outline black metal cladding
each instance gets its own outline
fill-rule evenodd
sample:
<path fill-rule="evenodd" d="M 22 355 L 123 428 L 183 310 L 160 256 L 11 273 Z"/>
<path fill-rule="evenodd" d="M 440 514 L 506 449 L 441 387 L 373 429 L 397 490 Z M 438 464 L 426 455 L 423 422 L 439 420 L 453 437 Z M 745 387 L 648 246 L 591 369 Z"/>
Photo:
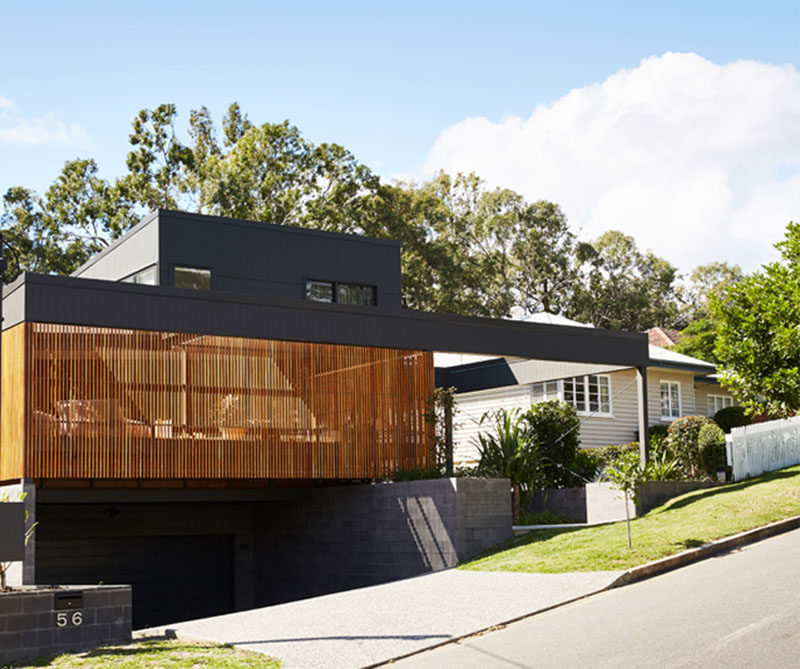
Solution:
<path fill-rule="evenodd" d="M 211 270 L 211 290 L 253 294 L 302 300 L 305 296 L 306 281 L 312 279 L 376 287 L 378 306 L 401 308 L 401 278 L 400 245 L 397 241 L 212 216 L 165 210 L 158 210 L 75 272 L 74 277 L 118 281 L 146 267 L 156 266 L 159 286 L 175 286 L 175 267 L 183 266 Z"/>
<path fill-rule="evenodd" d="M 605 363 L 629 366 L 645 366 L 648 362 L 647 336 L 639 333 L 527 323 L 513 321 L 428 313 L 394 308 L 360 307 L 213 291 L 198 291 L 26 273 L 4 290 L 5 329 L 22 321 L 183 332 L 288 340 L 524 357 L 534 359 Z"/>

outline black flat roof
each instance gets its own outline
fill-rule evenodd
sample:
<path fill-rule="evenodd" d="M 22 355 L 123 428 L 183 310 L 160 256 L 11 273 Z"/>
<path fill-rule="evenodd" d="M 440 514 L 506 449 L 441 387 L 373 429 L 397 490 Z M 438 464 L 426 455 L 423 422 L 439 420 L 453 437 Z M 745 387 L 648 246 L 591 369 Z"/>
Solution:
<path fill-rule="evenodd" d="M 606 363 L 630 366 L 648 366 L 647 336 L 641 333 L 551 325 L 423 312 L 395 308 L 359 307 L 218 291 L 197 291 L 168 287 L 25 273 L 3 290 L 3 330 L 24 321 L 89 326 L 193 333 L 228 336 L 524 357 L 535 359 Z"/>

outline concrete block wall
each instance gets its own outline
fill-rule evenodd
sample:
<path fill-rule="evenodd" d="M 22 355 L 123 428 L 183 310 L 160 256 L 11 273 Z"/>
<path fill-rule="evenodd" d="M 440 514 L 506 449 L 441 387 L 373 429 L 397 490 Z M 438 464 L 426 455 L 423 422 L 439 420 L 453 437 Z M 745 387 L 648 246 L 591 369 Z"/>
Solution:
<path fill-rule="evenodd" d="M 254 513 L 254 536 L 256 600 L 265 605 L 386 582 L 451 567 L 511 537 L 511 502 L 508 480 L 454 479 L 456 478 L 367 485 L 341 486 L 315 489 L 309 499 L 290 503 L 272 503 Z M 283 576 L 279 581 L 269 576 L 277 572 Z"/>
<path fill-rule="evenodd" d="M 60 590 L 29 588 L 0 594 L 0 665 L 13 662 L 18 663 L 39 657 L 71 651 L 91 649 L 105 644 L 129 641 L 131 637 L 131 588 L 126 586 L 79 586 Z M 68 594 L 81 593 L 81 608 L 56 609 L 55 595 Z"/>

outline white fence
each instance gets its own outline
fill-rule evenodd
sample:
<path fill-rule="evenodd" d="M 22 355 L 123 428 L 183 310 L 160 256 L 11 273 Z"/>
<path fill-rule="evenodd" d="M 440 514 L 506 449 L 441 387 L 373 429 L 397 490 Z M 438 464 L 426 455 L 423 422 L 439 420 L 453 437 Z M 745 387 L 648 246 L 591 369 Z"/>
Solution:
<path fill-rule="evenodd" d="M 775 420 L 732 429 L 729 462 L 732 467 L 734 480 L 740 480 L 800 463 L 800 416 L 787 419 Z"/>

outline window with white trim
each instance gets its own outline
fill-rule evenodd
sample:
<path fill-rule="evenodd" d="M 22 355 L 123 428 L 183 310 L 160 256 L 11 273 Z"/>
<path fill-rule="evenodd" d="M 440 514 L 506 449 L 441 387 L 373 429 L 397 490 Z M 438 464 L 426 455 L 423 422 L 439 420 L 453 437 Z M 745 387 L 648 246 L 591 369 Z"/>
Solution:
<path fill-rule="evenodd" d="M 572 377 L 561 380 L 537 383 L 532 384 L 532 402 L 536 403 L 553 399 L 561 399 L 576 408 L 578 413 L 611 416 L 611 388 L 610 377 L 606 375 L 587 375 L 585 376 Z"/>
<path fill-rule="evenodd" d="M 660 381 L 661 419 L 672 420 L 681 416 L 681 402 L 680 383 L 672 381 Z"/>
<path fill-rule="evenodd" d="M 734 402 L 732 397 L 728 396 L 708 395 L 707 399 L 708 401 L 708 408 L 707 415 L 712 418 L 721 409 L 733 406 Z"/>
<path fill-rule="evenodd" d="M 537 403 L 549 400 L 557 399 L 561 399 L 562 395 L 561 390 L 561 385 L 560 381 L 550 381 L 546 382 L 536 383 L 532 384 L 532 403 Z"/>

